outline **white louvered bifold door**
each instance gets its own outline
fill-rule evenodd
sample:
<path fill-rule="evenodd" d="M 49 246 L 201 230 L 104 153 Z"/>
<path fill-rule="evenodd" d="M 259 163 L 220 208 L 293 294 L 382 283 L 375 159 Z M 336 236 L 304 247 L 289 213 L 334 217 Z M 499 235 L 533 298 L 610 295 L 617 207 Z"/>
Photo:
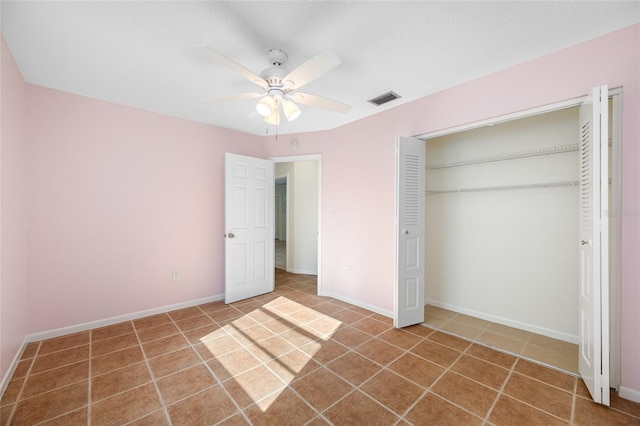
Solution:
<path fill-rule="evenodd" d="M 402 327 L 424 322 L 424 241 L 425 219 L 424 207 L 425 191 L 425 142 L 417 139 L 399 137 L 396 141 L 396 273 L 394 326 Z"/>
<path fill-rule="evenodd" d="M 609 323 L 608 208 L 608 91 L 607 86 L 593 88 L 593 92 L 580 107 L 579 176 L 579 195 L 580 199 L 579 222 L 579 371 L 594 401 L 609 406 Z"/>

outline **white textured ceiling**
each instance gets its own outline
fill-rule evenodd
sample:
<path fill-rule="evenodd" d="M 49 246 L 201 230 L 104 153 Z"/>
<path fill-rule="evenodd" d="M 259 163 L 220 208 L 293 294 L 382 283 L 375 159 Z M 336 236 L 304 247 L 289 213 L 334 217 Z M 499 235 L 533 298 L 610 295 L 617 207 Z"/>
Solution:
<path fill-rule="evenodd" d="M 266 125 L 255 110 L 256 99 L 223 104 L 207 104 L 204 100 L 255 91 L 256 86 L 213 61 L 199 46 L 207 45 L 257 73 L 268 67 L 266 52 L 272 48 L 284 49 L 290 55 L 286 68 L 292 69 L 319 53 L 331 50 L 343 61 L 337 68 L 305 87 L 303 91 L 339 100 L 354 107 L 347 115 L 301 106 L 302 116 L 293 122 L 282 121 L 278 133 L 296 133 L 332 128 L 470 80 L 616 30 L 640 22 L 640 1 L 502 2 L 377 1 L 341 2 L 319 1 L 276 2 L 186 1 L 69 2 L 51 1 L 1 1 L 2 32 L 27 82 L 90 97 L 259 135 L 265 134 Z M 390 90 L 403 97 L 379 108 L 369 104 L 367 100 Z"/>

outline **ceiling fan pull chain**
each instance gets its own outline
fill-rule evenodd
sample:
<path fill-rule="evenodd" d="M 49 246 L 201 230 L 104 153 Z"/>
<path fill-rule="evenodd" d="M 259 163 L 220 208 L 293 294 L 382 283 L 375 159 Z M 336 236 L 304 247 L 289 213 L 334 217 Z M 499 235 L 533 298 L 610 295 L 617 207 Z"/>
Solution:
<path fill-rule="evenodd" d="M 277 142 L 278 138 L 278 124 L 275 124 L 275 139 Z M 269 124 L 267 121 L 266 124 L 265 135 L 269 135 Z"/>

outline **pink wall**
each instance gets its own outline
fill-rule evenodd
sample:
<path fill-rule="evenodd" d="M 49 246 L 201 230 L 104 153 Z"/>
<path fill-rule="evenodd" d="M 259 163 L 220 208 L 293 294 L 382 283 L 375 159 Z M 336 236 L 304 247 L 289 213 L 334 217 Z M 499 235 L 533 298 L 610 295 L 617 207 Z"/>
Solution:
<path fill-rule="evenodd" d="M 4 377 L 23 342 L 27 329 L 27 216 L 26 212 L 27 174 L 26 99 L 26 85 L 5 43 L 4 39 L 0 37 L 0 127 L 0 273 L 0 380 Z"/>
<path fill-rule="evenodd" d="M 622 386 L 640 393 L 640 290 L 640 214 L 640 148 L 638 144 L 640 137 L 640 24 L 452 88 L 330 131 L 280 137 L 278 141 L 268 140 L 268 156 L 278 156 L 323 153 L 323 186 L 322 259 L 323 289 L 389 311 L 393 310 L 394 256 L 394 178 L 394 141 L 396 136 L 416 135 L 587 95 L 594 86 L 603 84 L 623 88 L 623 210 L 628 213 L 623 219 L 622 264 Z M 295 136 L 300 148 L 294 152 L 289 150 L 289 141 Z M 352 264 L 353 274 L 347 277 L 346 266 Z M 332 211 L 337 219 L 332 221 Z"/>
<path fill-rule="evenodd" d="M 223 129 L 107 103 L 29 84 L 27 91 L 30 117 L 29 154 L 30 179 L 28 253 L 30 266 L 28 294 L 29 312 L 29 332 L 34 333 L 222 294 L 224 290 L 223 211 L 224 152 L 229 151 L 256 156 L 264 155 L 259 138 Z M 171 281 L 171 270 L 178 271 L 181 277 L 179 281 Z"/>
<path fill-rule="evenodd" d="M 29 193 L 28 206 L 28 333 L 33 333 L 223 293 L 223 152 L 228 151 L 261 157 L 321 153 L 323 157 L 323 289 L 383 310 L 393 311 L 394 251 L 394 137 L 419 134 L 585 95 L 594 85 L 624 86 L 623 208 L 629 212 L 640 211 L 639 127 L 640 101 L 638 75 L 640 25 L 629 28 L 421 99 L 334 130 L 296 135 L 301 147 L 293 152 L 288 149 L 292 136 L 256 137 L 76 96 L 27 84 Z M 637 261 L 640 245 L 640 218 L 636 215 L 623 218 L 623 386 L 640 391 L 640 340 L 636 326 L 640 321 L 640 266 Z M 175 283 L 169 279 L 172 269 L 180 271 L 183 279 Z M 352 265 L 352 275 L 347 275 L 347 265 Z"/>

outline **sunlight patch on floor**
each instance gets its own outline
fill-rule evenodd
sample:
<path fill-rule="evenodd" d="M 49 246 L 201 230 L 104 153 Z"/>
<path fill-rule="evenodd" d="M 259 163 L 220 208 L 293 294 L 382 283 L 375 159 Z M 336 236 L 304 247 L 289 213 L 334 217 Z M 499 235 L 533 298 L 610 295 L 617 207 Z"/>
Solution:
<path fill-rule="evenodd" d="M 280 296 L 256 309 L 232 321 L 228 324 L 204 336 L 200 340 L 207 349 L 225 369 L 240 388 L 265 412 L 291 382 L 338 329 L 342 322 L 283 296 Z"/>

